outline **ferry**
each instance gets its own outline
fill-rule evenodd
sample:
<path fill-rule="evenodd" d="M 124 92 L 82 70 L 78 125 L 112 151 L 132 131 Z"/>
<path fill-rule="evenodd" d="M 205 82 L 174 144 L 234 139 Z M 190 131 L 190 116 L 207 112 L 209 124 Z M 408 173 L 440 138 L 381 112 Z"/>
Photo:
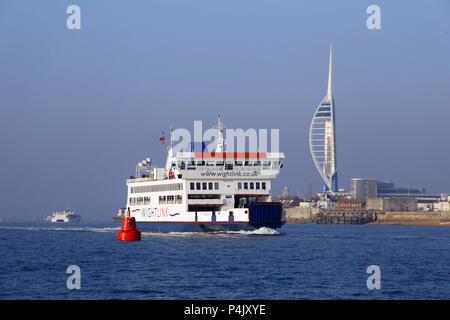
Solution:
<path fill-rule="evenodd" d="M 67 209 L 65 210 L 51 213 L 53 214 L 49 216 L 48 216 L 46 220 L 52 222 L 80 222 L 81 218 L 81 216 L 77 214 L 72 210 Z"/>
<path fill-rule="evenodd" d="M 254 152 L 224 152 L 223 127 L 219 116 L 217 128 L 218 132 L 218 141 L 214 152 L 205 152 L 204 143 L 200 152 L 191 147 L 191 152 L 178 152 L 174 155 L 172 138 L 173 128 L 170 129 L 170 137 L 165 168 L 153 168 L 149 157 L 142 161 L 136 166 L 136 176 L 131 176 L 126 182 L 128 193 L 126 206 L 130 216 L 135 218 L 138 228 L 143 231 L 172 232 L 233 231 L 254 230 L 264 227 L 274 229 L 280 228 L 285 222 L 285 214 L 280 202 L 272 202 L 270 193 L 272 180 L 279 174 L 284 158 L 284 153 Z"/>

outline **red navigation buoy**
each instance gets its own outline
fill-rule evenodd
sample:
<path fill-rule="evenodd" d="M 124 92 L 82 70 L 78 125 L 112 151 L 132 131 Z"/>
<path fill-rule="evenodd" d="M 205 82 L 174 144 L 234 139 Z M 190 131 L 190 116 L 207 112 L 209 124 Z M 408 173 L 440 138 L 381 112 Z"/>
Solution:
<path fill-rule="evenodd" d="M 135 218 L 134 217 L 130 217 L 130 210 L 128 207 L 128 210 L 127 215 L 122 218 L 121 229 L 121 230 L 117 232 L 117 240 L 124 241 L 132 241 L 141 240 L 141 231 L 137 230 Z"/>

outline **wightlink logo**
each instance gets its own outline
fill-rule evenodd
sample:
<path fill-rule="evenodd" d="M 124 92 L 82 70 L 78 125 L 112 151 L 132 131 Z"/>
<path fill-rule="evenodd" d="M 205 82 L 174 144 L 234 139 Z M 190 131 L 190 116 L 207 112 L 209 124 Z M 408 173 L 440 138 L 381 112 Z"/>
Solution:
<path fill-rule="evenodd" d="M 193 140 L 189 130 L 181 127 L 171 131 L 171 141 L 173 145 L 173 154 L 176 155 L 180 152 L 252 152 L 269 152 L 270 145 L 270 152 L 279 153 L 279 129 L 260 129 L 250 128 L 246 130 L 242 129 L 224 129 L 219 118 L 219 122 L 216 128 L 210 128 L 204 131 L 202 121 L 194 121 L 194 131 Z M 163 132 L 163 137 L 159 138 L 163 143 L 166 139 Z"/>
<path fill-rule="evenodd" d="M 202 172 L 199 174 L 203 177 L 218 177 L 222 178 L 237 177 L 256 177 L 260 175 L 261 174 L 257 171 L 255 170 L 250 172 L 240 171 L 232 171 L 228 172 L 214 171 L 208 171 Z"/>

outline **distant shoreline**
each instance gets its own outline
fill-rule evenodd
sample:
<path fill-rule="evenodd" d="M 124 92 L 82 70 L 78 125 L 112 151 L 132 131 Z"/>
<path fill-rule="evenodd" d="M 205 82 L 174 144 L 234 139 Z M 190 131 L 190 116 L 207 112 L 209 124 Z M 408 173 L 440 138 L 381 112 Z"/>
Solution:
<path fill-rule="evenodd" d="M 437 226 L 450 227 L 450 212 L 436 211 L 427 212 L 417 211 L 411 212 L 400 211 L 396 212 L 391 212 L 377 213 L 377 217 L 376 221 L 360 224 L 371 225 L 382 225 L 387 226 L 391 225 L 412 226 Z M 286 211 L 286 223 L 291 224 L 322 224 L 315 219 L 317 212 L 313 211 L 301 210 L 294 208 L 288 208 Z M 344 223 L 329 223 L 332 224 L 346 224 Z"/>
<path fill-rule="evenodd" d="M 450 222 L 417 222 L 397 221 L 385 221 L 381 222 L 373 222 L 365 224 L 360 224 L 363 225 L 370 225 L 375 226 L 373 225 L 386 226 L 435 226 L 450 227 Z M 290 219 L 286 221 L 286 224 L 316 224 L 318 223 L 307 222 L 300 219 Z"/>

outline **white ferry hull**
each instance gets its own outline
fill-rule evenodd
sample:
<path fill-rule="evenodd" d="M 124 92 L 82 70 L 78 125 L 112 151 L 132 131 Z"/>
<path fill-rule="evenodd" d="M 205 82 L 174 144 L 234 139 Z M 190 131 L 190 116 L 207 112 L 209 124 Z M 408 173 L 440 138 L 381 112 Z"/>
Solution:
<path fill-rule="evenodd" d="M 56 212 L 51 215 L 52 216 L 47 217 L 47 220 L 53 223 L 57 223 L 61 222 L 63 223 L 76 222 L 80 222 L 81 220 L 81 216 L 73 212 L 62 211 L 64 212 Z"/>
<path fill-rule="evenodd" d="M 72 222 L 80 222 L 81 220 L 81 218 L 79 217 L 75 217 L 73 218 L 52 218 L 50 221 L 54 223 L 61 222 L 67 223 Z"/>
<path fill-rule="evenodd" d="M 202 222 L 151 222 L 142 222 L 138 224 L 138 229 L 144 232 L 209 232 L 232 231 L 250 231 L 258 229 L 245 222 L 210 222 L 208 223 Z"/>
<path fill-rule="evenodd" d="M 171 212 L 167 210 L 159 210 L 156 208 L 145 207 L 135 208 L 131 211 L 131 216 L 135 217 L 138 227 L 142 231 L 173 232 L 200 232 L 223 231 L 249 231 L 258 229 L 264 227 L 274 229 L 280 228 L 285 222 L 283 211 L 281 205 L 277 203 L 261 203 L 259 204 L 250 206 L 250 208 L 241 208 L 228 211 L 198 212 Z"/>

